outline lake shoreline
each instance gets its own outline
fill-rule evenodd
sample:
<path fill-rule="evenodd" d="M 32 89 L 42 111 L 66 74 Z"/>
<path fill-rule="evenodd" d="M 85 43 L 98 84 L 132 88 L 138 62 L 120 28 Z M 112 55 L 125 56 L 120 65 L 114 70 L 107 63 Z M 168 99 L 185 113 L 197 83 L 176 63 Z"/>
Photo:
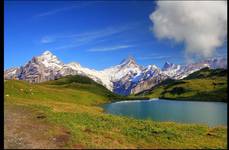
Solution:
<path fill-rule="evenodd" d="M 160 99 L 172 100 L 175 101 L 173 100 L 180 101 L 188 101 L 201 102 L 220 102 L 227 103 L 227 101 L 221 100 L 207 100 L 199 99 L 193 100 L 185 99 L 181 98 L 183 99 L 177 98 L 170 98 L 162 97 L 157 98 Z"/>
<path fill-rule="evenodd" d="M 110 100 L 112 101 L 107 103 L 123 102 L 128 102 L 143 101 L 148 101 L 155 100 L 159 100 L 163 99 L 163 100 L 178 101 L 183 101 L 190 102 L 188 101 L 193 102 L 219 102 L 223 103 L 222 102 L 227 104 L 227 102 L 225 101 L 217 100 L 219 101 L 209 100 L 195 100 L 183 99 L 175 98 L 171 99 L 171 98 L 158 97 L 158 98 L 141 99 L 128 99 L 122 100 L 124 99 L 118 100 Z"/>

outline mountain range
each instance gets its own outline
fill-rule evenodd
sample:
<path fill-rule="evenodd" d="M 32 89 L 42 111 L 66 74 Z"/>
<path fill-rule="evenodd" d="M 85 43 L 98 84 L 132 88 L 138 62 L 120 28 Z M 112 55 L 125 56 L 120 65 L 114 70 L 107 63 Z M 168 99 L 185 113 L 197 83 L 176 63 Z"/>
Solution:
<path fill-rule="evenodd" d="M 34 57 L 23 66 L 14 68 L 11 68 L 4 71 L 4 79 L 8 79 L 25 80 L 31 83 L 38 83 L 51 80 L 54 80 L 67 75 L 81 75 L 86 76 L 101 84 L 111 91 L 118 94 L 124 95 L 135 94 L 151 88 L 155 86 L 163 81 L 167 79 L 182 79 L 186 77 L 190 74 L 199 70 L 203 68 L 208 67 L 212 69 L 221 68 L 227 68 L 227 58 L 215 58 L 204 60 L 199 62 L 182 65 L 175 64 L 167 62 L 164 65 L 161 69 L 155 65 L 149 65 L 145 67 L 137 64 L 134 57 L 129 57 L 125 59 L 119 64 L 103 70 L 98 71 L 98 70 L 91 69 L 81 66 L 79 63 L 73 62 L 66 64 L 62 62 L 54 55 L 49 51 L 45 51 L 41 56 Z"/>

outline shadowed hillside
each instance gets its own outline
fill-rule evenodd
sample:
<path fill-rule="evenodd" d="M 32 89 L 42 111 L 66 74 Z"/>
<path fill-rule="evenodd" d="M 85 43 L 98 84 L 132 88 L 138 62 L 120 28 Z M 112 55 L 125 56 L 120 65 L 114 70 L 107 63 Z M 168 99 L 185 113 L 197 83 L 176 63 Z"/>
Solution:
<path fill-rule="evenodd" d="M 159 84 L 153 88 L 151 89 L 138 94 L 136 95 L 142 95 L 154 98 L 156 97 L 165 99 L 190 100 L 211 101 L 218 101 L 227 102 L 227 70 L 223 69 L 214 69 L 204 68 L 200 70 L 191 74 L 187 77 L 181 80 L 176 80 L 168 79 Z"/>

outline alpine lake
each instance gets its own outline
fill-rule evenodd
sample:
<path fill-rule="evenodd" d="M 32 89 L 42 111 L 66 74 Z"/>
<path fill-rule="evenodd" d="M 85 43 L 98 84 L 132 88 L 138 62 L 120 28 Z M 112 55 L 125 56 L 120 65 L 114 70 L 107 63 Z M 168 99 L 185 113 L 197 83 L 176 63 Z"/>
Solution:
<path fill-rule="evenodd" d="M 102 106 L 105 112 L 112 114 L 126 116 L 135 118 L 140 119 L 149 119 L 155 121 L 169 121 L 183 123 L 188 123 L 203 124 L 207 125 L 211 127 L 220 125 L 227 126 L 227 103 L 221 102 L 211 102 L 189 101 L 166 100 L 163 99 L 153 99 L 149 100 L 141 100 L 123 101 L 105 104 Z"/>

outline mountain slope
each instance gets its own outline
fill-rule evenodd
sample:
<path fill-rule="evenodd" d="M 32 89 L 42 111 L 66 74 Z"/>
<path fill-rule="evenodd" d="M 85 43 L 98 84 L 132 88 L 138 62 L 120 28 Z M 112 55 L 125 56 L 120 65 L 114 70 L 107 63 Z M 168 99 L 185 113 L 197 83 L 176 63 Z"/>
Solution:
<path fill-rule="evenodd" d="M 191 74 L 187 77 L 181 80 L 176 80 L 168 79 L 162 82 L 153 88 L 147 91 L 142 92 L 136 95 L 143 95 L 154 98 L 157 97 L 167 99 L 171 99 L 192 100 L 213 101 L 220 101 L 227 102 L 227 71 L 224 69 L 214 69 L 204 68 L 200 70 Z"/>
<path fill-rule="evenodd" d="M 118 95 L 110 91 L 106 88 L 100 84 L 99 84 L 88 77 L 86 76 L 77 75 L 71 76 L 73 75 L 67 75 L 69 76 L 62 77 L 56 80 L 53 80 L 44 82 L 37 84 L 30 84 L 24 81 L 10 80 L 6 80 L 5 83 L 5 88 L 7 92 L 7 95 L 12 96 L 16 96 L 20 98 L 28 98 L 32 100 L 35 99 L 45 100 L 47 98 L 54 98 L 61 101 L 66 102 L 75 102 L 76 98 L 78 100 L 77 103 L 86 105 L 87 104 L 97 104 L 103 102 L 110 102 L 113 100 L 117 100 L 126 99 L 124 100 L 133 99 L 148 99 L 145 97 L 129 97 Z M 61 91 L 63 90 L 65 92 L 57 94 L 56 92 Z M 64 97 L 67 99 L 63 100 L 63 98 Z"/>

